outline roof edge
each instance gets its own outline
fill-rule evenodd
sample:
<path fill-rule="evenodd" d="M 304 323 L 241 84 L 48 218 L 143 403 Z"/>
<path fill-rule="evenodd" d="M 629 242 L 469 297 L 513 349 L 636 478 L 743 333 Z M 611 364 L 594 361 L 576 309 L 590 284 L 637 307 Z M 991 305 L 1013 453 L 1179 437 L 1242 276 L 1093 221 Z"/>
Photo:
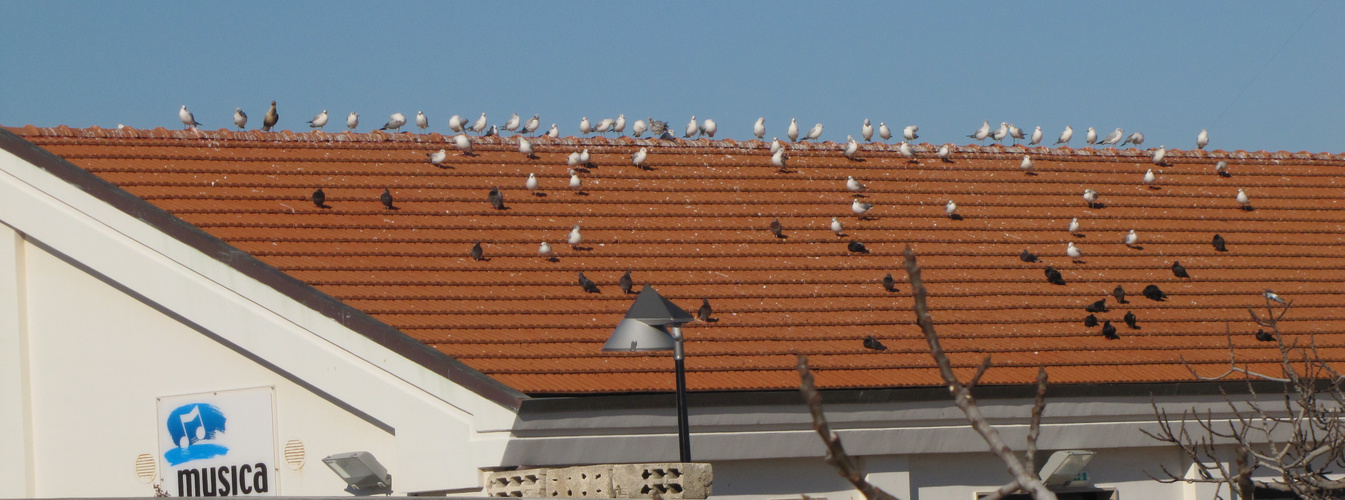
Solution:
<path fill-rule="evenodd" d="M 0 148 L 57 177 L 121 211 L 241 273 L 264 284 L 380 345 L 485 398 L 512 410 L 518 410 L 530 397 L 433 348 L 301 281 L 280 271 L 243 251 L 15 134 L 8 128 L 0 127 Z"/>

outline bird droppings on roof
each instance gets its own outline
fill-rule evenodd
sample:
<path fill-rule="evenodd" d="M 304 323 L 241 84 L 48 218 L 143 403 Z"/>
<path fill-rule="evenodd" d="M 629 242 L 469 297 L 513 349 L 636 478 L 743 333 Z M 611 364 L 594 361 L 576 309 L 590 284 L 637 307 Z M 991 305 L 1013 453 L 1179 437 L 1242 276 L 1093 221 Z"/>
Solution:
<path fill-rule="evenodd" d="M 794 354 L 807 354 L 821 388 L 933 387 L 942 384 L 912 313 L 899 253 L 909 244 L 920 255 L 934 318 L 955 366 L 968 372 L 988 353 L 996 360 L 982 384 L 1031 384 L 1043 364 L 1056 384 L 1193 380 L 1180 358 L 1216 373 L 1227 364 L 1226 322 L 1242 359 L 1257 366 L 1277 362 L 1278 349 L 1257 340 L 1246 307 L 1264 305 L 1266 288 L 1296 302 L 1282 324 L 1287 340 L 1312 331 L 1325 359 L 1345 360 L 1345 225 L 1344 155 L 1321 153 L 1166 150 L 1162 167 L 1153 165 L 1152 150 L 910 144 L 917 161 L 909 163 L 897 144 L 859 143 L 855 162 L 844 156 L 845 142 L 783 142 L 789 170 L 771 163 L 770 141 L 528 137 L 537 159 L 525 157 L 515 136 L 472 137 L 473 156 L 451 153 L 436 167 L 426 155 L 458 149 L 451 134 L 294 132 L 39 128 L 8 129 L 305 282 L 525 393 L 534 395 L 671 391 L 674 384 L 669 353 L 604 353 L 600 348 L 633 300 L 617 283 L 628 270 L 635 289 L 648 283 L 687 311 L 709 298 L 714 320 L 686 324 L 688 384 L 693 391 L 781 390 L 797 388 Z M 1144 295 L 1095 316 L 1119 325 L 1132 310 L 1143 326 L 1111 340 L 1081 322 L 1085 307 L 1109 296 L 1118 285 Z M 508 201 L 497 211 L 483 195 L 497 186 Z M 1151 167 L 1163 182 L 1158 190 L 1136 181 Z M 1143 244 L 1129 249 L 1121 239 L 1131 229 L 1143 234 Z M 1067 276 L 1063 286 L 1042 279 L 1048 265 Z M 567 165 L 567 156 L 587 148 L 592 157 L 584 164 Z M 576 224 L 583 226 L 582 246 L 564 244 Z M 1235 200 L 1239 188 L 1256 197 L 1250 211 Z M 1063 252 L 1069 242 L 1086 250 L 1077 263 Z M 1085 188 L 1099 192 L 1093 209 L 1078 198 Z M 643 147 L 648 171 L 631 164 L 631 155 Z M 896 292 L 876 284 L 885 273 L 894 273 Z M 852 208 L 859 199 L 874 206 L 860 218 Z M 956 200 L 961 220 L 949 220 L 947 201 Z M 539 195 L 531 195 L 523 182 L 534 172 Z M 1173 261 L 1181 261 L 1191 278 L 1174 277 Z M 865 185 L 862 194 L 846 188 L 851 175 Z M 1031 154 L 1033 176 L 1022 175 L 1023 156 Z M 395 201 L 395 211 L 379 203 L 384 188 Z M 778 218 L 785 238 L 764 231 Z M 1221 253 L 1210 244 L 1215 233 L 1228 243 Z M 1082 224 L 1076 235 L 1064 230 L 1074 217 Z M 596 286 L 575 286 L 579 271 Z M 1035 263 L 1020 258 L 1025 250 L 1039 257 Z M 849 251 L 853 239 L 868 252 Z M 322 188 L 322 208 L 311 199 Z M 1225 162 L 1227 177 L 1212 167 Z"/>

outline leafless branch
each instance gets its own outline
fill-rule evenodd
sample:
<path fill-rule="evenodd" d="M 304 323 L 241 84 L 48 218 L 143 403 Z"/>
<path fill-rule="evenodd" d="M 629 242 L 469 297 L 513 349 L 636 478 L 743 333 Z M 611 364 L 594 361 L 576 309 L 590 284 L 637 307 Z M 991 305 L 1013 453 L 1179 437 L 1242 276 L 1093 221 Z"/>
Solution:
<path fill-rule="evenodd" d="M 873 485 L 865 479 L 856 462 L 846 453 L 837 434 L 831 430 L 823 412 L 820 394 L 815 386 L 813 377 L 809 369 L 806 356 L 798 355 L 797 368 L 801 378 L 800 389 L 812 417 L 814 429 L 822 439 L 828 450 L 826 461 L 837 469 L 840 475 L 849 481 L 869 500 L 898 500 L 896 497 Z"/>

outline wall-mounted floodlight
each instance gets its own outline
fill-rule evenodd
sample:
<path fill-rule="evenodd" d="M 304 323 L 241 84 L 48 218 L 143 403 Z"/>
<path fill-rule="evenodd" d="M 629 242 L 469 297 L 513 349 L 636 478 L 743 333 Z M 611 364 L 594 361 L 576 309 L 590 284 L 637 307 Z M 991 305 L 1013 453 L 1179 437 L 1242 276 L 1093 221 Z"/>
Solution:
<path fill-rule="evenodd" d="M 1055 452 L 1051 455 L 1041 470 L 1039 475 L 1047 486 L 1067 486 L 1084 468 L 1097 453 L 1086 450 L 1064 450 Z"/>
<path fill-rule="evenodd" d="M 625 352 L 640 351 L 663 351 L 670 350 L 674 352 L 678 417 L 679 452 L 681 463 L 691 462 L 682 331 L 680 325 L 693 321 L 694 317 L 659 294 L 651 287 L 644 285 L 625 317 L 616 327 L 604 346 L 603 351 Z"/>
<path fill-rule="evenodd" d="M 326 457 L 321 460 L 355 490 L 391 490 L 391 477 L 386 468 L 379 463 L 371 453 L 362 451 L 335 454 Z"/>

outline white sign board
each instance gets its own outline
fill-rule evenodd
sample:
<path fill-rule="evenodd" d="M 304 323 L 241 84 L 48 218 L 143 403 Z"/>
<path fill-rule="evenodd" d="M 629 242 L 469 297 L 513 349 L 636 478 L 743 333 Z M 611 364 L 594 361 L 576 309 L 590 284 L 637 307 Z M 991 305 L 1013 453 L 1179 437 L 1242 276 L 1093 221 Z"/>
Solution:
<path fill-rule="evenodd" d="M 176 496 L 208 497 L 217 496 L 276 495 L 276 458 L 273 412 L 273 388 L 264 387 L 158 398 L 159 456 L 165 491 Z"/>

